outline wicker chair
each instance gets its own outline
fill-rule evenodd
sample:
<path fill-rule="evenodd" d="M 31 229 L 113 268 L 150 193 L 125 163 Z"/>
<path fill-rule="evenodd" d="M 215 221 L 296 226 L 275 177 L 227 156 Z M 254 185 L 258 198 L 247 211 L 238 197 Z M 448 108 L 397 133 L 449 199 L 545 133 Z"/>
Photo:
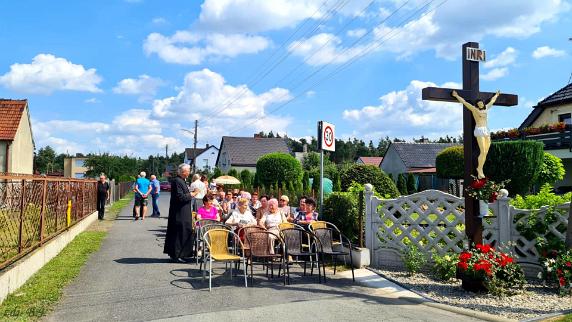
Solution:
<path fill-rule="evenodd" d="M 198 251 L 199 247 L 204 243 L 202 238 L 206 232 L 212 229 L 225 229 L 231 231 L 233 231 L 231 227 L 223 223 L 216 221 L 210 221 L 210 219 L 208 223 L 206 222 L 199 226 L 198 229 L 199 230 L 197 235 L 198 237 L 196 245 L 197 246 L 196 251 L 197 256 L 196 257 L 196 263 L 197 265 L 199 260 Z M 204 263 L 205 255 L 205 250 L 203 246 L 203 251 L 201 257 L 201 265 L 200 269 L 202 269 L 202 263 Z"/>
<path fill-rule="evenodd" d="M 349 255 L 350 259 L 350 264 L 352 272 L 352 278 L 355 283 L 354 269 L 352 262 L 352 246 L 350 241 L 344 235 L 340 234 L 340 238 L 342 247 L 340 247 L 341 251 L 335 251 L 333 248 L 334 243 L 333 234 L 333 230 L 330 228 L 318 228 L 314 230 L 314 234 L 319 242 L 316 244 L 318 252 L 323 260 L 324 255 L 328 255 L 332 258 L 334 265 L 334 276 L 336 272 L 337 260 L 336 260 L 338 256 L 344 256 L 344 257 Z M 324 275 L 324 282 L 326 279 L 325 266 L 322 262 L 322 264 Z M 349 251 L 345 252 L 344 247 L 348 247 Z"/>
<path fill-rule="evenodd" d="M 230 262 L 242 263 L 244 268 L 244 275 L 245 287 L 247 287 L 247 269 L 245 257 L 237 254 L 237 249 L 239 245 L 244 254 L 243 245 L 238 235 L 227 229 L 214 228 L 206 231 L 203 237 L 203 239 L 209 251 L 206 256 L 209 263 L 209 292 L 212 288 L 212 267 L 213 261 L 219 261 L 227 263 Z M 230 236 L 233 240 L 233 248 L 229 244 Z M 233 265 L 230 266 L 231 279 L 233 275 Z M 203 281 L 205 277 L 205 270 L 203 270 Z"/>
<path fill-rule="evenodd" d="M 243 227 L 238 230 L 237 233 L 243 242 L 244 248 L 244 254 L 247 258 L 249 255 L 250 249 L 250 245 L 248 240 L 246 237 L 247 234 L 254 231 L 266 231 L 266 228 L 265 228 L 258 226 L 249 226 L 247 227 Z"/>
<path fill-rule="evenodd" d="M 289 269 L 286 260 L 286 246 L 281 237 L 268 231 L 251 231 L 246 234 L 246 239 L 250 247 L 249 256 L 248 255 L 251 271 L 251 284 L 253 284 L 253 267 L 256 259 L 258 263 L 260 263 L 266 267 L 266 275 L 268 275 L 268 266 L 271 270 L 271 277 L 273 277 L 273 262 L 276 258 L 280 260 L 280 264 L 278 274 L 279 277 L 281 270 L 284 266 L 284 286 L 289 282 Z M 282 250 L 281 254 L 274 252 L 275 246 L 279 246 Z"/>
<path fill-rule="evenodd" d="M 319 281 L 321 284 L 321 277 L 320 264 L 317 251 L 313 251 L 319 247 L 309 248 L 304 242 L 309 240 L 309 244 L 315 244 L 319 243 L 313 234 L 304 229 L 295 227 L 293 228 L 285 229 L 281 230 L 281 235 L 286 245 L 286 257 L 296 259 L 295 262 L 303 262 L 304 266 L 304 277 L 306 274 L 306 263 L 311 262 L 311 275 L 313 275 L 314 261 L 317 262 Z"/>

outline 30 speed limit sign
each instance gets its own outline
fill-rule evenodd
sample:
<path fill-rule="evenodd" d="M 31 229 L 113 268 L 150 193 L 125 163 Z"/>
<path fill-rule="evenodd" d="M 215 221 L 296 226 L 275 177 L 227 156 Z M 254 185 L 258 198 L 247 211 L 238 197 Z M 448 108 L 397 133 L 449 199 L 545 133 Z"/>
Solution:
<path fill-rule="evenodd" d="M 318 125 L 320 149 L 335 152 L 335 125 L 322 121 L 320 121 Z"/>

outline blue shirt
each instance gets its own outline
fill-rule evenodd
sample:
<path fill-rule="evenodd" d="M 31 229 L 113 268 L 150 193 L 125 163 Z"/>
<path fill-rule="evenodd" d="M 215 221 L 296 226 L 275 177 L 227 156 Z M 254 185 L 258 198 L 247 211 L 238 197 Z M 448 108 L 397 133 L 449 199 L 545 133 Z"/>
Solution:
<path fill-rule="evenodd" d="M 145 194 L 148 192 L 150 184 L 150 182 L 148 179 L 144 178 L 138 178 L 136 182 L 136 184 L 138 189 L 141 193 L 141 195 Z"/>
<path fill-rule="evenodd" d="M 155 194 L 159 194 L 160 192 L 160 184 L 159 180 L 155 179 L 151 181 L 152 193 Z"/>

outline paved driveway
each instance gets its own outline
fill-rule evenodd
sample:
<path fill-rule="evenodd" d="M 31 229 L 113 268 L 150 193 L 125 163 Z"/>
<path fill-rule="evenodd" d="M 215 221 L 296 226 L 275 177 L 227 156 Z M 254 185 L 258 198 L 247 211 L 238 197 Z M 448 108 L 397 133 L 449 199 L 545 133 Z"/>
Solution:
<path fill-rule="evenodd" d="M 243 321 L 254 320 L 295 321 L 308 320 L 331 321 L 475 321 L 467 317 L 429 307 L 381 293 L 377 289 L 359 285 L 340 277 L 328 280 L 327 284 L 318 284 L 317 277 L 301 277 L 301 270 L 294 268 L 291 285 L 283 286 L 281 279 L 268 280 L 261 269 L 255 270 L 255 283 L 244 289 L 243 278 L 237 277 L 231 280 L 228 273 L 224 275 L 224 264 L 217 264 L 212 292 L 208 292 L 208 279 L 203 283 L 197 265 L 170 263 L 162 250 L 167 221 L 169 193 L 163 193 L 160 199 L 162 218 L 147 218 L 144 222 L 131 220 L 131 206 L 124 209 L 113 226 L 99 251 L 91 257 L 77 279 L 65 289 L 63 299 L 53 313 L 48 317 L 47 321 L 93 321 L 190 320 L 212 321 L 229 320 Z"/>

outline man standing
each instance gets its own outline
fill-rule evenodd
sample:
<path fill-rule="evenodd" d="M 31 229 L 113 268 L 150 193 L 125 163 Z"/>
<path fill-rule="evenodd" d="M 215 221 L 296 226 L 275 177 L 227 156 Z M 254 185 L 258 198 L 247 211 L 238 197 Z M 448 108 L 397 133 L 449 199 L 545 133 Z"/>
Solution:
<path fill-rule="evenodd" d="M 104 174 L 100 174 L 100 179 L 97 184 L 97 206 L 98 216 L 99 220 L 103 220 L 104 218 L 105 205 L 107 200 L 109 200 L 110 194 L 110 187 L 108 182 L 106 182 L 106 177 Z"/>
<path fill-rule="evenodd" d="M 153 212 L 151 216 L 158 217 L 160 217 L 160 211 L 158 205 L 158 201 L 160 193 L 160 183 L 157 179 L 155 175 L 151 175 L 150 180 L 151 178 L 151 194 L 152 200 Z"/>
<path fill-rule="evenodd" d="M 203 206 L 203 202 L 202 200 L 205 195 L 206 195 L 207 191 L 207 189 L 205 185 L 201 180 L 201 176 L 198 174 L 194 174 L 192 178 L 194 180 L 191 184 L 190 189 L 191 193 L 194 198 L 193 204 L 193 208 L 192 210 L 196 212 L 199 208 Z"/>
<path fill-rule="evenodd" d="M 191 210 L 191 203 L 192 197 L 188 187 L 185 181 L 190 173 L 190 166 L 184 163 L 178 166 L 178 175 L 171 183 L 171 193 L 166 236 L 163 252 L 169 255 L 172 260 L 176 262 L 185 262 L 184 258 L 192 256 L 193 250 L 193 222 Z"/>
<path fill-rule="evenodd" d="M 135 198 L 135 205 L 136 215 L 135 221 L 141 216 L 141 220 L 144 220 L 146 213 L 148 200 L 148 196 L 151 191 L 151 187 L 150 182 L 146 177 L 146 172 L 142 171 L 140 174 L 140 178 L 137 179 L 136 184 L 135 191 L 136 189 Z"/>

